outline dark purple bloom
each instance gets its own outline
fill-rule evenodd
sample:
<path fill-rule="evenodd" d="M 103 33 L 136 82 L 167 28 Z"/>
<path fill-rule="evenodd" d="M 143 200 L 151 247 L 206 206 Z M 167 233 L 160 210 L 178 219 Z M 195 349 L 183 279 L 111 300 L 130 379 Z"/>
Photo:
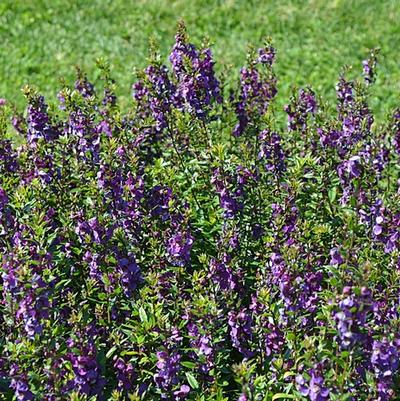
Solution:
<path fill-rule="evenodd" d="M 72 389 L 76 390 L 81 394 L 91 396 L 95 395 L 100 396 L 103 392 L 105 381 L 101 374 L 100 367 L 97 361 L 95 347 L 91 345 L 86 347 L 82 347 L 80 354 L 77 355 L 72 353 L 69 354 L 69 359 L 71 363 L 74 375 L 74 378 L 69 385 Z"/>
<path fill-rule="evenodd" d="M 271 67 L 275 60 L 276 50 L 275 48 L 270 45 L 267 46 L 259 49 L 258 50 L 258 57 L 257 61 L 262 64 L 264 64 Z"/>
<path fill-rule="evenodd" d="M 157 354 L 158 363 L 156 364 L 158 371 L 154 376 L 154 380 L 157 386 L 162 390 L 168 392 L 179 382 L 178 373 L 180 369 L 180 362 L 181 356 L 177 353 L 165 351 L 158 351 Z"/>
<path fill-rule="evenodd" d="M 184 25 L 181 25 L 175 38 L 176 40 L 169 58 L 172 65 L 176 80 L 176 92 L 174 96 L 174 103 L 177 107 L 188 111 L 195 114 L 198 118 L 204 119 L 206 116 L 212 102 L 222 103 L 220 86 L 214 71 L 214 62 L 212 56 L 211 50 L 208 48 L 197 51 L 194 45 L 189 43 Z"/>
<path fill-rule="evenodd" d="M 372 348 L 371 364 L 373 368 L 377 384 L 378 401 L 389 401 L 395 393 L 393 386 L 393 382 L 399 370 L 400 342 L 398 339 L 391 342 L 386 338 L 384 338 L 380 341 L 374 341 Z"/>
<path fill-rule="evenodd" d="M 237 349 L 242 353 L 245 358 L 250 358 L 255 354 L 251 349 L 251 344 L 253 336 L 252 326 L 253 322 L 251 315 L 246 309 L 243 309 L 238 312 L 230 311 L 228 314 L 228 324 L 230 328 L 230 335 L 233 347 Z"/>
<path fill-rule="evenodd" d="M 286 169 L 285 162 L 285 154 L 282 147 L 280 137 L 277 133 L 265 130 L 259 135 L 260 149 L 258 156 L 258 158 L 264 162 L 266 170 L 271 172 L 278 177 Z"/>
<path fill-rule="evenodd" d="M 366 340 L 365 325 L 367 318 L 367 314 L 372 310 L 371 291 L 364 287 L 360 291 L 360 295 L 356 294 L 351 287 L 344 287 L 343 292 L 344 298 L 339 302 L 338 309 L 334 316 L 337 325 L 339 345 L 344 349 L 347 349 L 357 343 L 360 345 Z"/>
<path fill-rule="evenodd" d="M 44 138 L 47 142 L 57 137 L 59 134 L 57 130 L 51 126 L 50 119 L 47 110 L 47 104 L 46 104 L 43 96 L 34 96 L 30 101 L 27 111 L 27 136 L 28 142 L 31 146 L 36 147 L 36 143 L 39 138 Z"/>
<path fill-rule="evenodd" d="M 219 262 L 213 258 L 210 262 L 210 267 L 209 276 L 216 285 L 222 290 L 235 290 L 237 287 L 237 280 L 234 275 L 234 273 L 231 268 L 225 261 Z"/>
<path fill-rule="evenodd" d="M 288 127 L 289 131 L 298 131 L 305 132 L 308 126 L 307 121 L 309 115 L 314 115 L 317 110 L 317 104 L 314 92 L 309 88 L 307 89 L 301 89 L 298 96 L 293 97 L 291 103 L 285 106 L 285 111 L 288 115 Z"/>
<path fill-rule="evenodd" d="M 137 103 L 139 113 L 142 118 L 147 118 L 151 116 L 155 122 L 155 130 L 158 135 L 154 140 L 160 139 L 159 134 L 167 125 L 168 113 L 170 112 L 176 89 L 170 80 L 167 67 L 163 65 L 153 64 L 148 66 L 144 72 L 142 79 L 133 85 L 133 95 Z"/>
<path fill-rule="evenodd" d="M 270 103 L 277 93 L 276 80 L 272 70 L 272 65 L 275 59 L 275 50 L 272 46 L 268 45 L 258 50 L 258 57 L 250 63 L 247 67 L 243 67 L 240 72 L 240 90 L 238 98 L 235 104 L 236 113 L 238 122 L 233 131 L 233 135 L 237 137 L 241 136 L 252 123 L 256 123 L 268 109 Z"/>
<path fill-rule="evenodd" d="M 370 57 L 362 62 L 364 79 L 367 84 L 372 84 L 375 80 L 376 75 L 377 57 L 377 53 L 379 52 L 379 48 L 371 51 Z"/>
<path fill-rule="evenodd" d="M 309 379 L 302 375 L 296 375 L 296 384 L 298 389 L 301 394 L 308 397 L 311 401 L 326 401 L 330 399 L 330 390 L 325 386 L 325 382 L 320 370 L 319 363 L 315 369 L 309 369 L 308 374 Z"/>
<path fill-rule="evenodd" d="M 88 97 L 94 96 L 95 92 L 94 89 L 94 85 L 88 81 L 87 76 L 79 70 L 77 72 L 78 77 L 75 83 L 75 89 L 85 98 L 90 98 Z"/>
<path fill-rule="evenodd" d="M 18 375 L 18 369 L 15 364 L 11 369 L 11 374 L 12 378 L 10 387 L 14 390 L 15 398 L 16 396 L 17 401 L 33 401 L 34 397 L 32 392 L 29 387 L 28 381 L 25 375 Z"/>
<path fill-rule="evenodd" d="M 173 198 L 172 190 L 167 187 L 156 186 L 151 189 L 148 198 L 148 207 L 152 216 L 158 216 L 163 221 L 165 221 L 171 217 L 171 213 L 170 209 Z"/>
<path fill-rule="evenodd" d="M 113 366 L 116 372 L 118 383 L 118 388 L 125 391 L 130 391 L 133 387 L 134 381 L 137 375 L 136 374 L 132 364 L 126 362 L 121 357 L 116 358 Z"/>
<path fill-rule="evenodd" d="M 190 261 L 190 252 L 194 242 L 194 238 L 189 231 L 177 231 L 168 241 L 167 249 L 169 257 L 170 262 L 175 265 L 179 266 L 183 266 Z"/>
<path fill-rule="evenodd" d="M 330 264 L 333 265 L 339 265 L 343 263 L 343 259 L 338 248 L 335 247 L 330 250 L 330 258 L 331 256 Z"/>
<path fill-rule="evenodd" d="M 400 108 L 399 108 L 394 112 L 393 119 L 393 123 L 392 128 L 394 136 L 393 141 L 394 139 L 394 144 L 395 150 L 399 156 L 400 154 Z"/>
<path fill-rule="evenodd" d="M 126 296 L 131 297 L 139 285 L 143 280 L 140 268 L 139 268 L 133 255 L 128 255 L 130 256 L 118 259 L 118 269 L 121 276 L 120 280 Z"/>

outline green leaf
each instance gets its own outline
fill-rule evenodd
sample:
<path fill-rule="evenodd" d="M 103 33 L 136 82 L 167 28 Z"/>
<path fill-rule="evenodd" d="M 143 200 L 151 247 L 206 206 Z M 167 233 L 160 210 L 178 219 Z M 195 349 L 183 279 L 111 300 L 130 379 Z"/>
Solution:
<path fill-rule="evenodd" d="M 191 373 L 187 372 L 185 374 L 187 378 L 188 382 L 193 389 L 195 389 L 199 388 L 199 384 L 197 380 Z"/>
<path fill-rule="evenodd" d="M 139 316 L 141 321 L 145 323 L 148 322 L 148 317 L 146 313 L 146 312 L 143 307 L 140 307 L 139 310 Z"/>
<path fill-rule="evenodd" d="M 328 194 L 330 202 L 333 203 L 335 201 L 337 193 L 337 187 L 332 187 L 334 188 L 329 189 Z"/>
<path fill-rule="evenodd" d="M 114 347 L 110 348 L 106 354 L 106 358 L 108 359 L 113 355 L 116 350 L 117 347 L 116 346 L 112 346 Z"/>
<path fill-rule="evenodd" d="M 193 362 L 187 361 L 183 361 L 182 363 L 181 361 L 181 365 L 190 369 L 194 369 L 196 366 L 197 365 Z"/>
<path fill-rule="evenodd" d="M 296 396 L 292 394 L 278 393 L 272 397 L 272 401 L 279 399 L 296 399 Z"/>

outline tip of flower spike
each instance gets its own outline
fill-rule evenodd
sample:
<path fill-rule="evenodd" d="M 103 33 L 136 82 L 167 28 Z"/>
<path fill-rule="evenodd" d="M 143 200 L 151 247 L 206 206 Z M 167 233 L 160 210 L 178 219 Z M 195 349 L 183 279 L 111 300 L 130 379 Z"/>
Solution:
<path fill-rule="evenodd" d="M 6 105 L 7 102 L 6 99 L 2 98 L 0 98 L 0 107 Z"/>
<path fill-rule="evenodd" d="M 180 19 L 177 24 L 177 32 L 175 37 L 177 42 L 178 41 L 187 42 L 188 40 L 188 36 L 186 27 L 185 23 L 183 19 Z"/>

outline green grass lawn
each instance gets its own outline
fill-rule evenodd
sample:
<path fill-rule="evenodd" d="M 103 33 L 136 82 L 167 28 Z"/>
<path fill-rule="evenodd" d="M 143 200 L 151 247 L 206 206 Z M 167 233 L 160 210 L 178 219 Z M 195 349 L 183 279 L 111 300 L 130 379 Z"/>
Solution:
<path fill-rule="evenodd" d="M 400 52 L 400 0 L 315 0 L 305 1 L 287 0 L 243 1 L 181 0 L 176 1 L 160 0 L 1 0 L 0 5 L 0 95 L 22 107 L 24 103 L 20 88 L 27 83 L 36 85 L 42 93 L 54 100 L 61 75 L 69 82 L 73 81 L 74 65 L 79 64 L 94 80 L 96 76 L 95 59 L 101 56 L 109 60 L 124 102 L 129 101 L 133 68 L 145 66 L 149 36 L 153 36 L 159 41 L 162 53 L 166 58 L 173 43 L 177 20 L 183 18 L 193 41 L 199 44 L 204 36 L 208 36 L 213 44 L 219 70 L 230 66 L 238 70 L 245 60 L 246 46 L 250 43 L 260 45 L 264 36 L 271 35 L 278 50 L 277 72 L 282 96 L 287 96 L 291 85 L 311 84 L 318 93 L 334 98 L 334 85 L 343 64 L 353 65 L 357 71 L 361 69 L 360 64 L 370 47 L 381 47 L 379 75 L 375 91 L 374 108 L 381 115 L 399 104 L 400 82 L 399 56 Z"/>

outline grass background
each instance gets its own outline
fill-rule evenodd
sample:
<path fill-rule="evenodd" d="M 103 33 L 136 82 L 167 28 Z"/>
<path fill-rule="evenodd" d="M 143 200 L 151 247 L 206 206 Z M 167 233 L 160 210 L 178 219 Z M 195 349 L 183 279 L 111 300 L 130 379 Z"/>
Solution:
<path fill-rule="evenodd" d="M 178 19 L 184 18 L 192 40 L 199 44 L 206 35 L 212 42 L 219 70 L 229 67 L 235 68 L 234 78 L 245 61 L 246 47 L 249 43 L 259 46 L 264 36 L 271 35 L 278 52 L 277 71 L 281 96 L 284 102 L 291 86 L 311 84 L 318 94 L 334 99 L 334 87 L 342 65 L 354 65 L 354 71 L 358 72 L 369 48 L 381 47 L 380 65 L 373 106 L 380 116 L 399 104 L 400 82 L 399 56 L 400 52 L 400 0 L 312 0 L 306 1 L 288 0 L 242 1 L 224 0 L 75 0 L 0 0 L 0 96 L 14 102 L 22 109 L 24 101 L 20 88 L 27 83 L 36 85 L 42 93 L 53 101 L 59 85 L 59 77 L 63 75 L 69 83 L 74 81 L 74 65 L 78 64 L 87 72 L 90 78 L 95 79 L 95 58 L 102 57 L 108 58 L 119 87 L 119 93 L 125 104 L 129 101 L 133 67 L 145 67 L 149 37 L 153 36 L 158 40 L 163 56 L 167 57 L 171 48 Z"/>

